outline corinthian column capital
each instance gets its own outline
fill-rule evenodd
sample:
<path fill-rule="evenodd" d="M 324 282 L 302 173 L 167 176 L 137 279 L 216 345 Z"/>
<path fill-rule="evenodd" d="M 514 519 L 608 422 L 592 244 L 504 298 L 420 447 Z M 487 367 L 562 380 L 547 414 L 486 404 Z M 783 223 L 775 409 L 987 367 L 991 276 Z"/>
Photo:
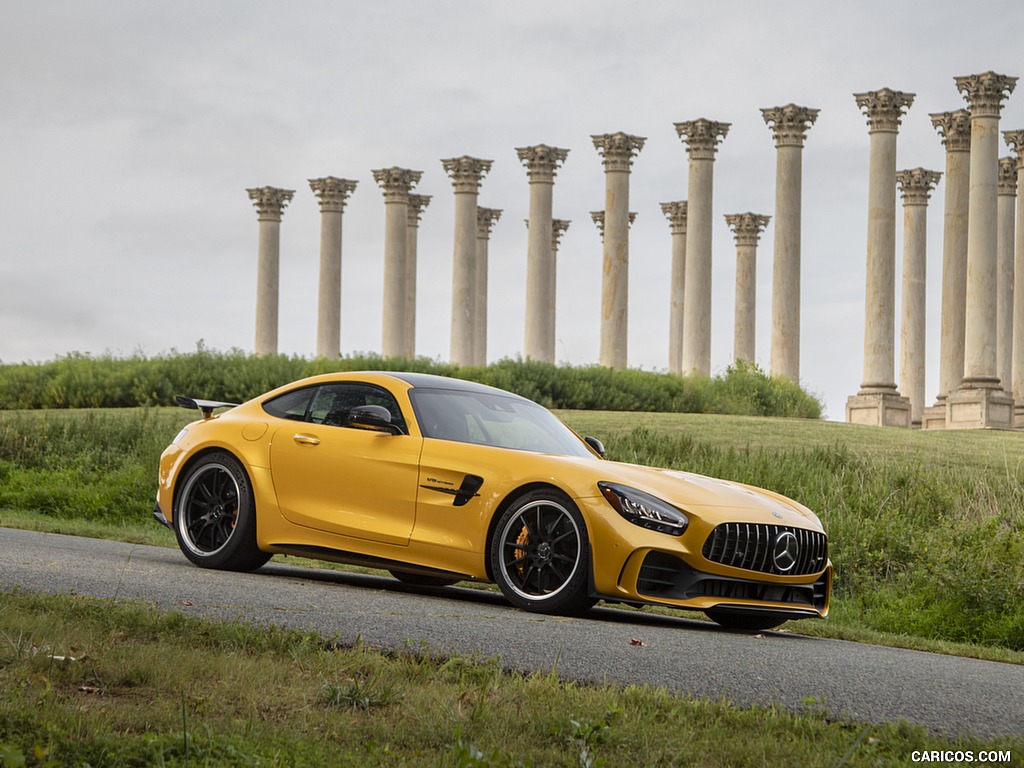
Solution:
<path fill-rule="evenodd" d="M 605 211 L 592 211 L 591 214 L 592 221 L 594 222 L 603 238 L 604 234 L 605 218 Z M 637 212 L 629 212 L 628 217 L 628 221 L 630 226 L 634 223 L 637 215 Z"/>
<path fill-rule="evenodd" d="M 432 197 L 428 195 L 408 194 L 408 216 L 407 225 L 415 227 L 419 224 L 424 209 L 429 206 Z"/>
<path fill-rule="evenodd" d="M 785 106 L 761 109 L 766 124 L 772 129 L 776 147 L 787 146 L 803 147 L 806 136 L 806 132 L 815 122 L 820 110 L 796 105 L 791 103 Z"/>
<path fill-rule="evenodd" d="M 1016 196 L 1017 192 L 1017 162 L 1014 157 L 1008 156 L 999 159 L 998 172 L 998 195 Z"/>
<path fill-rule="evenodd" d="M 904 205 L 927 205 L 931 192 L 942 177 L 942 173 L 919 168 L 904 170 L 896 172 L 896 181 L 901 191 Z"/>
<path fill-rule="evenodd" d="M 712 121 L 704 118 L 700 118 L 696 120 L 674 123 L 679 138 L 687 144 L 687 150 L 691 159 L 714 159 L 719 142 L 725 138 L 731 125 L 730 123 Z"/>
<path fill-rule="evenodd" d="M 969 152 L 971 139 L 971 112 L 967 108 L 948 112 L 929 114 L 932 124 L 939 132 L 947 152 L 958 151 Z"/>
<path fill-rule="evenodd" d="M 477 193 L 483 176 L 489 172 L 493 161 L 476 158 L 464 155 L 460 157 L 442 160 L 443 168 L 449 175 L 456 193 Z"/>
<path fill-rule="evenodd" d="M 591 135 L 594 146 L 602 156 L 602 160 L 606 171 L 630 171 L 633 159 L 644 146 L 646 138 L 630 135 L 622 132 Z"/>
<path fill-rule="evenodd" d="M 260 221 L 281 221 L 284 209 L 291 200 L 295 191 L 267 186 L 256 188 L 250 188 L 246 190 L 255 207 Z"/>
<path fill-rule="evenodd" d="M 571 221 L 569 220 L 557 219 L 552 219 L 552 250 L 556 252 L 558 249 L 562 235 L 566 232 L 570 225 Z"/>
<path fill-rule="evenodd" d="M 858 106 L 866 112 L 870 132 L 898 132 L 902 116 L 914 101 L 915 94 L 897 91 L 888 88 L 884 88 L 876 91 L 854 94 Z"/>
<path fill-rule="evenodd" d="M 477 207 L 477 239 L 489 239 L 493 226 L 500 218 L 503 210 L 483 207 Z"/>
<path fill-rule="evenodd" d="M 408 202 L 409 194 L 412 187 L 416 185 L 422 176 L 422 172 L 398 167 L 392 167 L 372 171 L 374 179 L 383 190 L 386 203 L 395 202 Z"/>
<path fill-rule="evenodd" d="M 533 146 L 518 148 L 516 150 L 518 158 L 527 167 L 529 182 L 553 183 L 557 168 L 564 162 L 570 150 L 553 147 L 543 144 Z"/>
<path fill-rule="evenodd" d="M 1011 149 L 1015 153 L 1018 170 L 1024 169 L 1024 130 L 1002 131 L 1005 142 Z"/>
<path fill-rule="evenodd" d="M 757 245 L 761 234 L 770 221 L 770 216 L 746 212 L 746 213 L 726 215 L 725 218 L 729 227 L 733 230 L 735 240 L 737 245 Z"/>
<path fill-rule="evenodd" d="M 673 201 L 659 204 L 664 214 L 669 221 L 672 234 L 680 234 L 685 235 L 687 227 L 687 215 L 688 205 L 687 201 Z"/>
<path fill-rule="evenodd" d="M 355 189 L 357 185 L 356 181 L 330 176 L 308 180 L 311 188 L 317 198 L 322 212 L 343 212 L 348 197 Z"/>
<path fill-rule="evenodd" d="M 971 109 L 972 115 L 979 117 L 999 117 L 1004 99 L 1013 91 L 1018 78 L 999 74 L 990 71 L 982 74 L 963 76 L 954 78 L 958 90 L 963 94 Z"/>

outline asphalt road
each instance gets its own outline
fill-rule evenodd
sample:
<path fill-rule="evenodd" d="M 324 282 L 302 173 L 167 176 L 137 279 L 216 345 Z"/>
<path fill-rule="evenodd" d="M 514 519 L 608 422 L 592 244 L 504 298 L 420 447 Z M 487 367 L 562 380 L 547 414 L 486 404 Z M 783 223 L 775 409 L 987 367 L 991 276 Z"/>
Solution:
<path fill-rule="evenodd" d="M 661 686 L 699 698 L 727 699 L 741 706 L 776 704 L 798 712 L 812 696 L 836 717 L 865 722 L 906 720 L 949 735 L 1024 735 L 1024 667 L 810 637 L 787 632 L 746 633 L 725 631 L 709 623 L 600 607 L 581 619 L 545 617 L 512 609 L 497 594 L 458 587 L 433 590 L 407 587 L 392 579 L 271 563 L 251 575 L 211 571 L 191 566 L 177 550 L 0 528 L 0 589 L 74 593 L 110 599 L 141 600 L 163 609 L 216 618 L 241 618 L 257 624 L 275 624 L 312 630 L 347 644 L 360 638 L 372 647 L 399 651 L 429 649 L 436 654 L 470 654 L 499 658 L 504 667 L 526 671 L 555 669 L 563 677 L 582 681 Z"/>

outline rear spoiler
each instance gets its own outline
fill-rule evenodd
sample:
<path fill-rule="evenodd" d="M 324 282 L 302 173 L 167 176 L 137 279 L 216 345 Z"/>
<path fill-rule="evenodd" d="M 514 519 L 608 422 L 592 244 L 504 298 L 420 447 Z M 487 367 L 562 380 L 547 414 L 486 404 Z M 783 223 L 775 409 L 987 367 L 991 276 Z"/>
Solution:
<path fill-rule="evenodd" d="M 212 418 L 213 409 L 224 407 L 235 407 L 240 404 L 190 398 L 182 395 L 175 395 L 175 401 L 178 406 L 189 409 L 197 409 L 201 411 L 204 420 Z"/>

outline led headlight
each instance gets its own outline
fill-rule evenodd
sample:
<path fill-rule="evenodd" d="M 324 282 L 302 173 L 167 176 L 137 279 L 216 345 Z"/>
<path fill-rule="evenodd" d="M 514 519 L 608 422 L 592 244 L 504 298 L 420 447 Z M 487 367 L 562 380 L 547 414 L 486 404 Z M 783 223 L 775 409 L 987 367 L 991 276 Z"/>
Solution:
<path fill-rule="evenodd" d="M 599 482 L 598 486 L 604 496 L 615 510 L 627 520 L 639 526 L 664 533 L 679 536 L 686 530 L 689 521 L 686 515 L 679 509 L 651 495 L 632 488 L 614 483 Z"/>

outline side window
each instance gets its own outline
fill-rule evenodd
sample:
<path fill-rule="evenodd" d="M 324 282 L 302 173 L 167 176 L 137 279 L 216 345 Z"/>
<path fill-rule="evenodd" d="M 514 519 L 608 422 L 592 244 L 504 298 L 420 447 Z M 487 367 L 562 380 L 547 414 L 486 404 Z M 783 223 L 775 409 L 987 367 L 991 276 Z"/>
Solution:
<path fill-rule="evenodd" d="M 385 407 L 391 415 L 392 423 L 407 432 L 404 418 L 393 396 L 385 390 L 372 385 L 348 382 L 324 385 L 318 388 L 309 413 L 309 421 L 330 426 L 344 426 L 353 408 L 364 405 L 379 405 Z"/>
<path fill-rule="evenodd" d="M 315 387 L 308 387 L 286 393 L 264 403 L 263 407 L 266 412 L 275 417 L 298 421 L 304 421 L 313 395 L 317 391 Z"/>

